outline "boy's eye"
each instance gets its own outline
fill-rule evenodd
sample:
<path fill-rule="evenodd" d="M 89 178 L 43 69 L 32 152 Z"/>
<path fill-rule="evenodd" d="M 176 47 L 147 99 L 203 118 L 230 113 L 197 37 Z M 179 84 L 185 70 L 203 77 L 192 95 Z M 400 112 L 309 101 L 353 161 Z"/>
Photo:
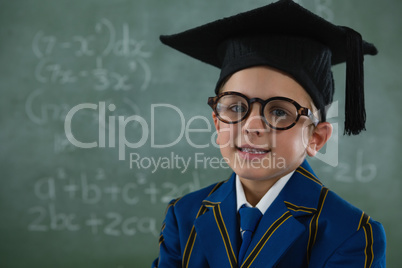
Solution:
<path fill-rule="evenodd" d="M 285 110 L 281 109 L 275 109 L 271 111 L 271 114 L 276 117 L 284 117 L 288 115 L 288 114 Z"/>
<path fill-rule="evenodd" d="M 247 107 L 243 106 L 245 105 L 239 104 L 234 104 L 230 106 L 229 109 L 231 111 L 237 113 L 243 113 L 247 112 Z"/>

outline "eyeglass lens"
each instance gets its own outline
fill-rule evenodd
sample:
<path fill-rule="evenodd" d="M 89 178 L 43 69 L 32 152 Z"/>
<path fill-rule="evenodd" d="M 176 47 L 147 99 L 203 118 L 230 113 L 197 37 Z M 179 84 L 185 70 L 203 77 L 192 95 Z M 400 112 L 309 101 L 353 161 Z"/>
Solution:
<path fill-rule="evenodd" d="M 265 119 L 268 124 L 275 128 L 286 128 L 292 125 L 297 121 L 298 113 L 296 106 L 290 102 L 285 100 L 270 100 L 264 107 L 263 111 L 263 115 Z M 224 95 L 217 101 L 216 111 L 221 120 L 225 121 L 229 123 L 236 123 L 240 121 L 245 119 L 248 114 L 250 108 L 248 101 L 244 97 L 236 95 Z"/>

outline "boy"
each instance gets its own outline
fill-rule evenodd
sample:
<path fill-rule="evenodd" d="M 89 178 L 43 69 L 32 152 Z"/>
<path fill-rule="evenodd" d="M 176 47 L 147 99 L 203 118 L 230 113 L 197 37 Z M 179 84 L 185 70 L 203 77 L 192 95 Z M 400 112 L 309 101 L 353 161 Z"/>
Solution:
<path fill-rule="evenodd" d="M 355 135 L 364 130 L 365 114 L 364 108 L 362 63 L 364 54 L 376 55 L 377 51 L 374 46 L 362 40 L 360 35 L 351 29 L 333 25 L 289 0 L 281 0 L 270 5 L 198 27 L 176 35 L 161 37 L 162 42 L 195 58 L 220 68 L 221 72 L 215 91 L 216 95 L 207 101 L 213 110 L 212 114 L 222 155 L 234 172 L 228 180 L 210 186 L 173 201 L 169 204 L 160 239 L 160 256 L 153 262 L 153 267 L 288 267 L 385 267 L 385 235 L 382 225 L 329 190 L 318 180 L 305 159 L 306 155 L 313 156 L 321 149 L 331 136 L 332 126 L 325 120 L 326 108 L 332 101 L 334 89 L 331 65 L 346 61 L 347 67 L 347 76 L 345 114 L 345 133 Z"/>

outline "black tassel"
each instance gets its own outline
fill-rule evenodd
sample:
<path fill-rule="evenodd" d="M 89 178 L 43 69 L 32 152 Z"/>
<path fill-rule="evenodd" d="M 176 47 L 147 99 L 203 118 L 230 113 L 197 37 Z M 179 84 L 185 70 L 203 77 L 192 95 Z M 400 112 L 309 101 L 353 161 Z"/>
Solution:
<path fill-rule="evenodd" d="M 363 130 L 365 130 L 365 125 L 366 117 L 364 95 L 364 77 L 363 62 L 364 58 L 363 49 L 363 43 L 361 35 L 352 29 L 345 27 L 347 37 L 346 52 L 346 89 L 345 112 L 345 118 L 344 135 L 358 135 Z"/>

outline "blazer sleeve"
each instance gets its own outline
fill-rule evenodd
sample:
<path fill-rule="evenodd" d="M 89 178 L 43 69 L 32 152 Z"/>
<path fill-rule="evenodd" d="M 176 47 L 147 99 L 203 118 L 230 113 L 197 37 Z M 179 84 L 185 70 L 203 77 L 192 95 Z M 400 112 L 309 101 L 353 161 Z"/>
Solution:
<path fill-rule="evenodd" d="M 359 230 L 342 244 L 331 256 L 324 267 L 346 267 L 379 268 L 386 267 L 386 241 L 385 232 L 383 226 L 378 222 L 370 220 L 367 224 L 363 225 Z"/>
<path fill-rule="evenodd" d="M 178 226 L 176 216 L 175 217 L 174 205 L 178 200 L 172 200 L 169 204 L 167 210 L 165 219 L 163 223 L 159 240 L 159 256 L 153 263 L 152 268 L 176 268 L 181 267 L 182 258 L 181 253 L 180 240 Z"/>

